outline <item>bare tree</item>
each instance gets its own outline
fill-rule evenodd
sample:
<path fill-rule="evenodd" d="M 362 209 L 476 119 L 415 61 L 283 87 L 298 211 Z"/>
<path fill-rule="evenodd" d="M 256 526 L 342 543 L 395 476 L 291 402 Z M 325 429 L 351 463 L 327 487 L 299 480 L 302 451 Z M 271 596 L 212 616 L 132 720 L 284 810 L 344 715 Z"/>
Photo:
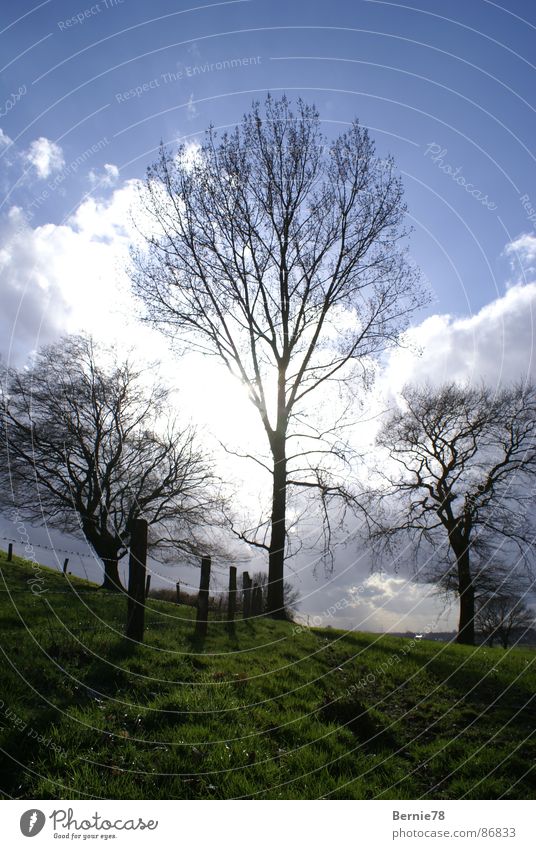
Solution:
<path fill-rule="evenodd" d="M 150 524 L 152 544 L 179 546 L 189 551 L 196 549 L 196 531 L 213 517 L 218 504 L 218 490 L 210 459 L 197 446 L 194 428 L 180 425 L 169 413 L 170 391 L 127 359 L 120 361 L 112 352 L 98 347 L 89 336 L 71 336 L 41 350 L 28 368 L 7 371 L 2 382 L 2 421 L 4 436 L 0 445 L 0 476 L 3 507 L 13 506 L 30 521 L 69 532 L 82 532 L 104 564 L 104 587 L 111 590 L 121 589 L 117 561 L 127 552 L 131 522 L 142 515 Z"/>
<path fill-rule="evenodd" d="M 134 256 L 133 287 L 145 304 L 148 319 L 181 343 L 219 358 L 244 385 L 260 417 L 269 448 L 268 462 L 252 456 L 271 476 L 271 510 L 252 531 L 238 534 L 249 543 L 267 550 L 269 558 L 268 612 L 274 617 L 284 616 L 283 580 L 287 541 L 287 492 L 315 491 L 325 498 L 346 494 L 340 480 L 333 477 L 331 460 L 344 460 L 346 448 L 335 424 L 315 427 L 315 407 L 333 384 L 350 380 L 352 370 L 370 378 L 372 359 L 396 341 L 412 310 L 423 303 L 416 274 L 400 245 L 404 235 L 402 189 L 391 159 L 380 159 L 368 134 L 357 122 L 331 143 L 322 135 L 317 110 L 299 100 L 294 114 L 286 98 L 267 98 L 263 112 L 257 103 L 234 131 L 220 137 L 210 128 L 201 147 L 192 154 L 183 147 L 176 153 L 162 149 L 159 160 L 148 172 L 144 202 L 153 232 L 147 235 L 147 248 Z"/>
<path fill-rule="evenodd" d="M 387 451 L 386 469 L 382 474 L 384 484 L 375 495 L 383 506 L 383 516 L 372 532 L 373 541 L 389 544 L 402 533 L 408 533 L 419 543 L 427 543 L 439 552 L 440 563 L 420 576 L 457 591 L 460 603 L 458 642 L 474 644 L 475 593 L 496 585 L 497 571 L 486 572 L 486 560 L 496 570 L 490 552 L 499 547 L 503 554 L 509 552 L 513 562 L 531 555 L 532 537 L 527 510 L 534 500 L 527 484 L 536 471 L 536 393 L 533 387 L 520 385 L 495 391 L 484 385 L 478 388 L 450 383 L 435 389 L 430 386 L 406 387 L 402 394 L 403 406 L 388 417 L 377 439 L 377 444 Z"/>
<path fill-rule="evenodd" d="M 529 608 L 525 602 L 522 594 L 503 586 L 499 591 L 487 597 L 481 597 L 477 607 L 475 619 L 476 631 L 484 637 L 489 645 L 493 645 L 494 640 L 498 639 L 503 648 L 507 649 L 513 636 L 522 634 L 535 626 L 536 622 L 534 611 Z"/>
<path fill-rule="evenodd" d="M 298 606 L 300 598 L 299 590 L 288 580 L 284 580 L 283 585 L 284 603 L 285 613 L 287 618 L 291 618 L 293 612 Z M 263 609 L 267 609 L 268 599 L 268 592 L 269 584 L 267 572 L 258 571 L 251 575 L 252 584 L 261 588 Z"/>
<path fill-rule="evenodd" d="M 534 580 L 530 569 L 522 568 L 526 563 L 526 559 L 513 558 L 512 564 L 508 565 L 496 556 L 503 557 L 505 553 L 494 534 L 488 539 L 479 536 L 474 539 L 471 551 L 471 572 L 475 605 L 475 633 L 486 638 L 486 642 L 491 646 L 497 638 L 506 649 L 509 643 L 512 631 L 517 632 L 530 628 L 534 623 L 534 615 L 524 601 L 529 598 L 534 586 Z M 438 591 L 448 599 L 458 594 L 458 570 L 455 562 L 448 569 L 435 565 L 423 571 L 423 579 L 436 581 Z M 527 522 L 517 522 L 524 525 L 526 532 Z"/>

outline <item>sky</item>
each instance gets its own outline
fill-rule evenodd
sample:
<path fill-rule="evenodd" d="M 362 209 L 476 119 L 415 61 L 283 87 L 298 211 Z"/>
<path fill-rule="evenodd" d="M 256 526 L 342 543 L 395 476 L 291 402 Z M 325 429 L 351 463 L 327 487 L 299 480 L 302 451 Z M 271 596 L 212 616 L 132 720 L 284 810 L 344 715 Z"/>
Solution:
<path fill-rule="evenodd" d="M 392 154 L 403 180 L 412 234 L 409 249 L 430 290 L 430 303 L 413 318 L 409 347 L 386 358 L 375 391 L 392 398 L 408 378 L 487 380 L 496 383 L 534 374 L 533 344 L 536 297 L 536 193 L 533 145 L 534 119 L 536 9 L 530 0 L 510 0 L 507 5 L 484 0 L 409 3 L 362 0 L 324 2 L 267 0 L 233 0 L 217 3 L 124 0 L 19 2 L 4 0 L 0 13 L 0 353 L 6 361 L 21 366 L 32 350 L 68 331 L 87 330 L 109 341 L 135 341 L 141 350 L 168 356 L 164 341 L 139 322 L 124 269 L 133 233 L 129 217 L 138 186 L 160 143 L 196 142 L 208 125 L 232 128 L 255 99 L 263 99 L 267 91 L 315 102 L 327 136 L 335 136 L 356 117 L 372 132 L 380 155 Z M 370 575 L 370 557 L 349 547 L 338 552 L 335 573 L 327 578 L 305 557 L 293 564 L 303 615 L 342 627 L 421 629 L 433 622 L 443 631 L 455 621 L 428 592 L 399 574 Z M 256 427 L 239 388 L 231 388 L 214 366 L 198 361 L 167 364 L 172 375 L 195 374 L 195 381 L 183 379 L 184 406 L 218 438 Z M 160 583 L 193 574 L 160 568 Z M 97 568 L 88 556 L 72 570 Z M 35 543 L 48 541 L 42 530 L 32 532 Z"/>

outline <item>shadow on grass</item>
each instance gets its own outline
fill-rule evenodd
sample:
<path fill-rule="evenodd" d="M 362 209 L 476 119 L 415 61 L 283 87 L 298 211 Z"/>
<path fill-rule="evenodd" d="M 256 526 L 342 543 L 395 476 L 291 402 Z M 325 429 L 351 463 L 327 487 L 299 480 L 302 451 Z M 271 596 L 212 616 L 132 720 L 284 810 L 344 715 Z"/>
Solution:
<path fill-rule="evenodd" d="M 36 763 L 41 755 L 46 758 L 45 752 L 52 744 L 50 737 L 51 726 L 58 717 L 58 712 L 54 709 L 41 706 L 38 713 L 31 714 L 27 721 L 24 728 L 14 727 L 4 727 L 0 732 L 2 743 L 3 755 L 0 770 L 0 785 L 3 792 L 14 798 L 24 798 L 26 785 L 31 784 L 34 779 L 33 771 L 37 771 Z"/>
<path fill-rule="evenodd" d="M 407 679 L 411 687 L 420 673 L 414 667 L 420 667 L 430 677 L 429 686 L 432 691 L 438 686 L 448 688 L 453 702 L 459 700 L 481 709 L 492 704 L 502 708 L 510 707 L 513 713 L 520 709 L 525 714 L 525 706 L 536 694 L 534 687 L 524 680 L 522 675 L 512 683 L 501 680 L 501 660 L 507 656 L 497 649 L 491 650 L 484 647 L 462 647 L 455 644 L 433 644 L 435 651 L 431 651 L 424 642 L 404 652 L 403 647 L 384 645 L 380 639 L 369 650 L 378 654 L 378 662 L 368 662 L 367 671 L 375 676 L 375 682 L 363 691 L 368 697 L 370 688 L 376 700 L 379 686 L 384 680 L 389 688 L 396 689 L 404 680 L 397 681 L 406 661 L 410 661 L 412 667 Z M 351 673 L 353 664 L 363 659 L 364 655 L 358 653 L 342 662 L 343 667 Z M 479 652 L 495 652 L 493 658 L 482 656 L 482 665 L 478 664 Z M 526 722 L 526 717 L 519 721 Z"/>
<path fill-rule="evenodd" d="M 344 696 L 325 703 L 320 714 L 325 721 L 336 724 L 348 729 L 363 746 L 370 751 L 378 751 L 388 749 L 398 749 L 400 744 L 394 734 L 387 728 L 379 717 L 367 709 L 362 702 L 354 697 Z"/>

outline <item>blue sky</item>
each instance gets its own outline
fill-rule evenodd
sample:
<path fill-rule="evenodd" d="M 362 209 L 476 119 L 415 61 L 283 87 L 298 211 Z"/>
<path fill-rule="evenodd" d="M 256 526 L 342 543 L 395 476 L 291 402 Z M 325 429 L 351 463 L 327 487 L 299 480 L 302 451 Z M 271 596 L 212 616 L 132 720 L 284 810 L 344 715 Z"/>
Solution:
<path fill-rule="evenodd" d="M 380 154 L 392 153 L 403 177 L 412 227 L 411 252 L 431 288 L 432 302 L 415 320 L 414 341 L 425 350 L 422 360 L 394 359 L 387 364 L 382 383 L 395 387 L 403 374 L 500 378 L 532 372 L 532 311 L 536 303 L 536 195 L 534 155 L 536 7 L 528 0 L 510 0 L 506 6 L 489 0 L 415 1 L 418 5 L 370 0 L 320 2 L 265 0 L 212 3 L 124 0 L 51 0 L 37 4 L 7 0 L 0 11 L 0 185 L 1 351 L 18 363 L 38 344 L 55 338 L 65 329 L 103 330 L 107 310 L 115 323 L 129 299 L 117 274 L 129 237 L 126 223 L 130 200 L 161 139 L 170 144 L 200 135 L 209 123 L 224 127 L 236 123 L 252 101 L 270 91 L 316 102 L 328 136 L 338 133 L 355 116 L 372 131 Z"/>
<path fill-rule="evenodd" d="M 355 115 L 373 130 L 380 152 L 392 151 L 404 176 L 410 213 L 415 229 L 411 250 L 430 282 L 438 307 L 458 312 L 477 309 L 504 287 L 505 265 L 500 249 L 526 228 L 526 214 L 519 197 L 531 192 L 535 164 L 532 153 L 534 67 L 531 63 L 536 17 L 530 2 L 508 2 L 508 11 L 490 2 L 422 3 L 422 9 L 395 2 L 235 2 L 212 4 L 157 2 L 59 2 L 52 0 L 33 10 L 32 4 L 4 3 L 2 11 L 2 64 L 8 66 L 2 75 L 1 104 L 23 84 L 28 91 L 0 124 L 21 150 L 39 136 L 60 142 L 67 165 L 96 142 L 107 139 L 106 146 L 87 163 L 95 170 L 110 161 L 120 168 L 121 179 L 141 176 L 161 137 L 168 142 L 203 131 L 209 122 L 219 125 L 235 123 L 254 97 L 272 89 L 315 101 L 330 134 Z M 80 168 L 39 210 L 37 221 L 61 221 L 88 189 L 86 168 Z M 441 171 L 426 151 L 432 142 L 447 153 L 441 158 L 497 206 L 491 211 Z M 28 185 L 12 193 L 16 203 L 29 203 L 35 187 Z M 249 59 L 249 64 L 218 71 L 217 63 Z M 126 91 L 152 83 L 141 95 L 125 99 Z"/>

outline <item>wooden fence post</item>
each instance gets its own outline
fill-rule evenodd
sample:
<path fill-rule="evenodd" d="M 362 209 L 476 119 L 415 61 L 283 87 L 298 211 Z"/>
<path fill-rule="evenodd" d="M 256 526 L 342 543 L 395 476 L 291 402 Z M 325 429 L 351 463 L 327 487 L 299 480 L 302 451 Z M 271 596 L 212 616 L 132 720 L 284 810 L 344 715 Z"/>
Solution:
<path fill-rule="evenodd" d="M 250 617 L 251 611 L 251 585 L 252 583 L 248 572 L 244 572 L 242 576 L 243 598 L 242 604 L 243 606 L 243 618 L 246 619 Z"/>
<path fill-rule="evenodd" d="M 177 581 L 176 584 L 176 603 L 179 604 L 180 602 L 180 581 Z"/>
<path fill-rule="evenodd" d="M 8 544 L 7 561 L 9 561 L 7 562 L 12 561 L 13 549 L 13 544 L 11 543 Z"/>
<path fill-rule="evenodd" d="M 138 642 L 143 642 L 145 603 L 145 587 L 147 544 L 147 521 L 138 517 L 133 523 L 130 544 L 127 613 L 126 636 Z"/>
<path fill-rule="evenodd" d="M 207 633 L 208 623 L 209 593 L 210 580 L 211 560 L 210 556 L 201 559 L 201 570 L 199 592 L 197 602 L 197 613 L 195 629 L 195 637 L 198 639 L 204 639 Z"/>
<path fill-rule="evenodd" d="M 151 576 L 150 574 L 146 576 L 145 591 L 145 597 L 146 599 L 149 595 L 150 588 L 151 582 Z"/>
<path fill-rule="evenodd" d="M 263 589 L 261 585 L 258 585 L 257 590 L 257 594 L 258 596 L 256 606 L 257 615 L 260 616 L 264 613 L 264 602 Z"/>
<path fill-rule="evenodd" d="M 260 585 L 254 584 L 252 590 L 252 596 L 251 611 L 252 615 L 256 617 L 261 615 L 263 611 L 263 605 L 262 588 Z"/>
<path fill-rule="evenodd" d="M 65 558 L 63 565 L 63 574 L 65 575 L 67 572 L 67 567 L 69 562 L 69 558 Z"/>
<path fill-rule="evenodd" d="M 230 632 L 234 632 L 234 623 L 236 608 L 237 584 L 237 568 L 234 566 L 230 566 L 229 575 L 228 613 L 227 611 L 228 625 Z"/>

